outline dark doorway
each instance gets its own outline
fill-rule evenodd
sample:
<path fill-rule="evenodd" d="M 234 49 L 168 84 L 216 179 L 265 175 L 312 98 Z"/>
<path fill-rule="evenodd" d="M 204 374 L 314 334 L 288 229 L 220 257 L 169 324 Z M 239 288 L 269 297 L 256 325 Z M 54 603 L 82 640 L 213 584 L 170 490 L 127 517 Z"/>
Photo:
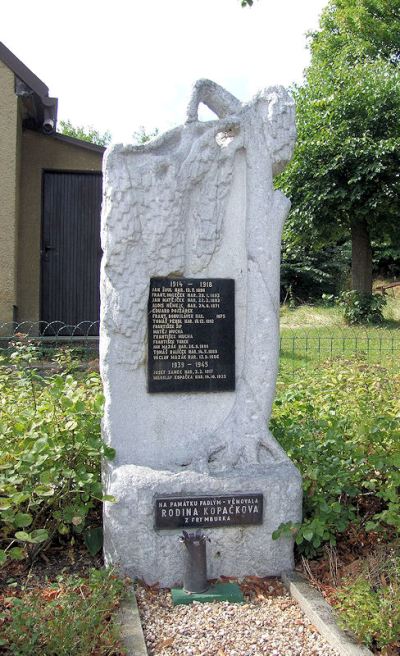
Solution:
<path fill-rule="evenodd" d="M 63 324 L 72 328 L 64 328 L 64 334 L 71 334 L 73 327 L 81 325 L 76 334 L 98 334 L 98 325 L 100 304 L 99 289 L 101 250 L 100 239 L 100 221 L 102 190 L 102 173 L 82 173 L 49 171 L 43 173 L 43 200 L 41 278 L 41 321 L 53 324 L 54 331 L 48 327 L 45 331 L 54 334 Z"/>

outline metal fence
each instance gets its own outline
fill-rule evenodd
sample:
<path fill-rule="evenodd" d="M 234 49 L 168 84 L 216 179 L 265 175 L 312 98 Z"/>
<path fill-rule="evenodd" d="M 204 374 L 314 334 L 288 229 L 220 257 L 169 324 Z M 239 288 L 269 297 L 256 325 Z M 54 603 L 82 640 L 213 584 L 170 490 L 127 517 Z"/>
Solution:
<path fill-rule="evenodd" d="M 280 371 L 283 376 L 295 376 L 299 369 L 311 368 L 337 357 L 361 357 L 371 364 L 379 364 L 391 367 L 400 365 L 400 329 L 350 327 L 348 328 L 311 328 L 306 330 L 293 328 L 282 328 L 280 340 Z M 28 339 L 40 347 L 44 355 L 54 349 L 62 347 L 73 347 L 78 357 L 86 358 L 98 356 L 98 344 L 99 322 L 82 322 L 76 325 L 69 325 L 56 321 L 50 323 L 27 321 L 22 323 L 0 323 L 0 348 L 5 352 L 12 350 L 14 340 Z"/>
<path fill-rule="evenodd" d="M 44 356 L 59 348 L 68 347 L 74 348 L 78 357 L 96 357 L 98 353 L 99 329 L 99 322 L 83 321 L 76 325 L 71 325 L 58 321 L 49 322 L 39 321 L 26 321 L 21 323 L 11 322 L 0 322 L 0 348 L 3 353 L 11 352 L 14 348 L 14 341 L 28 341 L 39 347 Z"/>
<path fill-rule="evenodd" d="M 297 329 L 284 329 L 281 334 L 280 341 L 280 368 L 282 375 L 294 374 L 300 369 L 313 368 L 319 364 L 340 357 L 350 358 L 359 357 L 371 364 L 378 364 L 392 368 L 400 366 L 400 329 L 370 328 L 349 328 L 339 329 L 329 329 L 301 331 Z"/>
<path fill-rule="evenodd" d="M 79 338 L 86 340 L 92 338 L 98 339 L 100 321 L 83 321 L 74 325 L 67 324 L 61 321 L 54 321 L 50 322 L 42 321 L 25 321 L 20 323 L 14 322 L 0 322 L 0 336 L 4 339 L 11 339 L 17 337 L 23 337 L 37 339 L 43 341 L 47 339 L 68 339 L 72 340 Z"/>

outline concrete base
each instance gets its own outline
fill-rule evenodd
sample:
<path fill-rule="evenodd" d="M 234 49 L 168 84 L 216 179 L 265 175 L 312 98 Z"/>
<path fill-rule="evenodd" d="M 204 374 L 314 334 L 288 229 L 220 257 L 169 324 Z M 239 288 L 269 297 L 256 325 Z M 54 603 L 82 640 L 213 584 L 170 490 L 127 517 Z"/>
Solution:
<path fill-rule="evenodd" d="M 237 583 L 217 583 L 210 586 L 208 590 L 202 593 L 189 593 L 181 588 L 175 588 L 171 589 L 171 594 L 174 607 L 181 604 L 186 605 L 195 602 L 205 603 L 226 601 L 232 603 L 243 603 L 244 601 L 243 593 Z"/>
<path fill-rule="evenodd" d="M 144 637 L 138 608 L 134 589 L 133 585 L 127 597 L 123 601 L 119 613 L 118 622 L 120 626 L 120 636 L 125 647 L 127 656 L 147 656 L 148 653 Z"/>
<path fill-rule="evenodd" d="M 254 465 L 248 468 L 214 473 L 202 473 L 188 470 L 178 472 L 162 471 L 131 465 L 125 465 L 111 470 L 105 482 L 105 493 L 113 495 L 118 500 L 114 503 L 105 502 L 104 519 L 104 549 L 106 565 L 116 565 L 121 572 L 150 584 L 158 583 L 163 587 L 177 587 L 182 585 L 183 571 L 183 548 L 177 541 L 182 529 L 158 530 L 154 528 L 155 500 L 158 495 L 182 496 L 262 493 L 264 497 L 263 524 L 253 525 L 204 529 L 210 539 L 207 549 L 207 570 L 209 578 L 216 579 L 223 575 L 238 577 L 253 575 L 262 577 L 278 575 L 293 567 L 293 542 L 291 538 L 272 539 L 272 534 L 281 523 L 301 521 L 302 488 L 300 475 L 292 463 L 288 460 L 274 465 Z"/>

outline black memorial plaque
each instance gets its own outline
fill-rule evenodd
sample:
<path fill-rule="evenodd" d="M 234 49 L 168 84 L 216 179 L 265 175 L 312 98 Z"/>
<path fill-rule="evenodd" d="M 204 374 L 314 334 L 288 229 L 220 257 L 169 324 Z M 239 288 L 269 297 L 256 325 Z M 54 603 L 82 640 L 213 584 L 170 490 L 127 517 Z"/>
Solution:
<path fill-rule="evenodd" d="M 155 529 L 163 529 L 187 528 L 194 527 L 201 528 L 228 527 L 257 524 L 261 524 L 263 520 L 263 495 L 258 493 L 241 493 L 232 495 L 216 496 L 212 495 L 204 496 L 174 497 L 158 497 L 155 502 Z"/>
<path fill-rule="evenodd" d="M 226 391 L 235 389 L 235 328 L 234 305 L 234 279 L 151 278 L 148 308 L 148 392 L 175 392 Z"/>

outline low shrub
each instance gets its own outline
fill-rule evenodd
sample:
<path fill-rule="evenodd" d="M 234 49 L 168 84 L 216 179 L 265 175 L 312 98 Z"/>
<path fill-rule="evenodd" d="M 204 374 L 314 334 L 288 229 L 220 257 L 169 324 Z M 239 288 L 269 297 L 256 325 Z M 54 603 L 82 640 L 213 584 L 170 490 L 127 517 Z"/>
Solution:
<path fill-rule="evenodd" d="M 8 558 L 23 559 L 27 556 L 34 557 L 41 548 L 58 535 L 70 538 L 88 529 L 88 516 L 102 498 L 100 475 L 100 461 L 102 456 L 113 457 L 113 451 L 101 442 L 100 428 L 103 400 L 100 377 L 97 373 L 81 374 L 74 371 L 75 365 L 68 352 L 56 357 L 56 372 L 41 375 L 36 367 L 37 351 L 34 345 L 17 340 L 10 358 L 0 357 L 0 565 Z M 96 534 L 93 530 L 86 535 L 89 546 L 91 536 Z"/>
<path fill-rule="evenodd" d="M 125 583 L 106 570 L 91 570 L 87 579 L 75 575 L 67 578 L 59 577 L 56 583 L 18 593 L 5 599 L 4 609 L 0 614 L 0 652 L 6 656 L 103 656 L 119 656 L 125 653 L 120 644 L 117 625 L 115 621 L 115 611 L 125 591 Z"/>
<path fill-rule="evenodd" d="M 383 310 L 387 303 L 386 297 L 381 294 L 364 294 L 354 290 L 343 292 L 338 298 L 338 305 L 344 309 L 344 319 L 349 324 L 374 324 L 381 323 L 384 319 L 383 314 Z"/>
<path fill-rule="evenodd" d="M 304 371 L 297 381 L 288 385 L 275 401 L 271 423 L 272 432 L 302 473 L 304 493 L 304 518 L 301 525 L 285 524 L 274 533 L 274 537 L 295 533 L 299 552 L 309 557 L 314 557 L 325 543 L 335 545 L 339 534 L 343 533 L 351 523 L 365 530 L 385 531 L 389 529 L 399 531 L 400 524 L 400 374 L 376 365 L 370 365 L 360 358 L 352 360 L 339 359 L 311 371 Z"/>
<path fill-rule="evenodd" d="M 385 561 L 371 580 L 371 573 L 366 571 L 354 581 L 349 580 L 343 584 L 337 593 L 336 606 L 339 612 L 342 626 L 353 631 L 360 641 L 369 646 L 383 649 L 391 645 L 395 650 L 387 653 L 398 653 L 400 632 L 400 558 L 396 557 Z"/>

